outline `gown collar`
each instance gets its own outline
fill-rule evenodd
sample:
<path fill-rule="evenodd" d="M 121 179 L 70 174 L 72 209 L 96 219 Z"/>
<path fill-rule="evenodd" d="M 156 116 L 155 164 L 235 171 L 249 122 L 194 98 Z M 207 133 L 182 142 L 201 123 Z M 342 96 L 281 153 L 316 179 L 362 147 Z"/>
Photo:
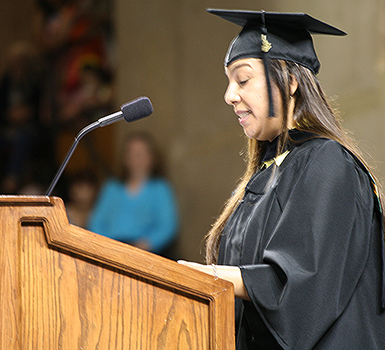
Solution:
<path fill-rule="evenodd" d="M 296 129 L 292 129 L 288 131 L 289 139 L 286 145 L 282 154 L 286 153 L 291 150 L 295 147 L 300 145 L 306 141 L 310 139 L 315 137 L 316 135 L 310 132 L 302 131 Z M 262 158 L 262 163 L 269 162 L 273 160 L 277 155 L 277 149 L 279 142 L 280 135 L 275 138 L 275 139 L 267 144 L 264 156 Z M 280 156 L 279 154 L 277 158 Z"/>

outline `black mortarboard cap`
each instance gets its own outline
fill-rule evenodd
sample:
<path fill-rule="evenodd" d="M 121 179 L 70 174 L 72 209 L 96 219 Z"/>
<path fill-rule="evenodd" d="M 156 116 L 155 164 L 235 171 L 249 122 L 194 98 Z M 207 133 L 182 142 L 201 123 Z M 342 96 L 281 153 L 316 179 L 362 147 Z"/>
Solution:
<path fill-rule="evenodd" d="M 269 98 L 269 117 L 274 115 L 271 87 L 269 76 L 269 63 L 268 59 L 280 59 L 295 62 L 311 70 L 314 74 L 318 73 L 320 66 L 313 44 L 311 34 L 347 35 L 346 33 L 336 28 L 318 20 L 304 13 L 284 13 L 257 11 L 207 9 L 207 11 L 233 23 L 243 27 L 238 36 L 231 42 L 225 58 L 225 67 L 234 61 L 243 58 L 261 58 L 264 65 L 267 83 Z"/>
<path fill-rule="evenodd" d="M 226 66 L 238 59 L 247 57 L 262 58 L 265 53 L 268 53 L 268 57 L 272 59 L 281 59 L 295 62 L 308 68 L 316 74 L 318 73 L 320 65 L 315 52 L 312 39 L 311 34 L 346 35 L 346 33 L 336 28 L 303 13 L 283 13 L 258 11 L 207 9 L 207 11 L 244 28 L 232 42 L 228 50 L 225 61 Z M 265 42 L 262 43 L 261 34 L 267 35 Z M 266 51 L 262 51 L 261 46 L 270 44 L 271 46 L 266 47 Z M 266 29 L 266 33 L 262 33 L 264 26 Z"/>

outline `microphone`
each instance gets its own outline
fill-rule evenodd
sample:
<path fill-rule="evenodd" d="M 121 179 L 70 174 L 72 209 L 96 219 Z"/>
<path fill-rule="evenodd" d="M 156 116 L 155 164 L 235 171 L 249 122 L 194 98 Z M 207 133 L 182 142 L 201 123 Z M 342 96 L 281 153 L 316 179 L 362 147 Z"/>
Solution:
<path fill-rule="evenodd" d="M 77 135 L 73 143 L 64 160 L 52 181 L 46 193 L 46 196 L 50 196 L 65 168 L 81 138 L 91 131 L 99 127 L 103 127 L 114 123 L 119 121 L 123 119 L 127 122 L 131 122 L 147 117 L 153 113 L 153 108 L 150 100 L 146 97 L 140 97 L 122 105 L 121 107 L 121 111 L 116 112 L 107 116 L 101 118 L 82 129 Z"/>

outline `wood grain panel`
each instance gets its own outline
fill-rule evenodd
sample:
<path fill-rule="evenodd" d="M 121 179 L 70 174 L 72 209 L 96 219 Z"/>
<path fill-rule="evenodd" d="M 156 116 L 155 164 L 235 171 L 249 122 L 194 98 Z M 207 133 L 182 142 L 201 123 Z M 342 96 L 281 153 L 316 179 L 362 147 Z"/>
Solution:
<path fill-rule="evenodd" d="M 0 197 L 1 248 L 0 253 L 0 349 L 104 349 L 194 349 L 234 349 L 233 303 L 234 299 L 232 284 L 180 265 L 172 261 L 76 227 L 69 224 L 62 201 L 58 198 L 38 197 Z"/>

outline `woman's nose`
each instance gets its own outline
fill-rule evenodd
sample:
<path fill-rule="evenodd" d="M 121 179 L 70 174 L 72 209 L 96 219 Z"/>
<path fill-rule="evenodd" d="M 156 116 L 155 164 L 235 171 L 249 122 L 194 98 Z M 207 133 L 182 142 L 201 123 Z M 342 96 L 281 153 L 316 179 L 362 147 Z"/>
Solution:
<path fill-rule="evenodd" d="M 239 102 L 239 95 L 234 87 L 229 84 L 225 93 L 224 98 L 225 102 L 229 105 L 233 105 Z"/>

